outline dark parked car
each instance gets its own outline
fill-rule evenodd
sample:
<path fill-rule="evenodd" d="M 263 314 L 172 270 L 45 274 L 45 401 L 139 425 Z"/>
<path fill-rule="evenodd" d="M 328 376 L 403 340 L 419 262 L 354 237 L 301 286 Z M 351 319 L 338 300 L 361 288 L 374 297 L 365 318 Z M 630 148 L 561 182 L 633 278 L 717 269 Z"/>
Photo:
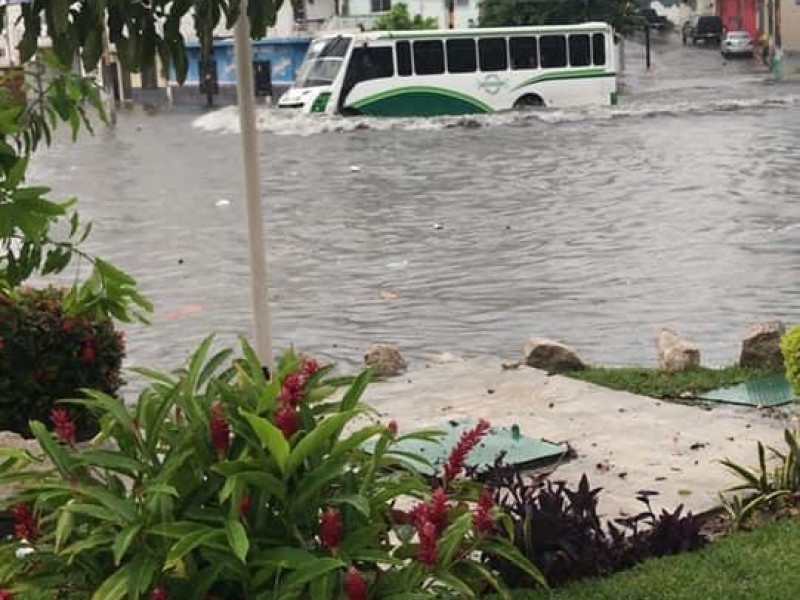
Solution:
<path fill-rule="evenodd" d="M 695 16 L 684 24 L 682 32 L 682 40 L 685 45 L 689 40 L 694 46 L 699 40 L 720 44 L 723 36 L 723 25 L 720 17 L 716 16 Z"/>
<path fill-rule="evenodd" d="M 669 22 L 667 18 L 658 14 L 653 8 L 644 8 L 639 11 L 640 17 L 644 20 L 646 25 L 651 29 L 662 30 L 666 28 Z"/>

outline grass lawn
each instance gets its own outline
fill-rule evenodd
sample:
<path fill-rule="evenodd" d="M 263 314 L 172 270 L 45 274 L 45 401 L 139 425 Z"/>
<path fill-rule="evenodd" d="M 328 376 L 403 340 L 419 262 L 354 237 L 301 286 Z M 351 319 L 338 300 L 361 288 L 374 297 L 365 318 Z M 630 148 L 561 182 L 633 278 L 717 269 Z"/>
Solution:
<path fill-rule="evenodd" d="M 800 575 L 798 560 L 800 556 L 800 519 L 787 519 L 770 524 L 751 532 L 734 534 L 714 543 L 699 551 L 648 561 L 632 569 L 604 579 L 586 580 L 552 591 L 535 591 L 519 592 L 514 596 L 516 600 L 780 600 L 797 597 Z"/>
<path fill-rule="evenodd" d="M 609 388 L 659 398 L 679 398 L 686 395 L 737 384 L 768 373 L 762 370 L 732 366 L 721 369 L 700 368 L 695 370 L 673 373 L 667 373 L 651 368 L 638 367 L 610 368 L 592 367 L 582 370 L 567 373 L 563 375 Z"/>

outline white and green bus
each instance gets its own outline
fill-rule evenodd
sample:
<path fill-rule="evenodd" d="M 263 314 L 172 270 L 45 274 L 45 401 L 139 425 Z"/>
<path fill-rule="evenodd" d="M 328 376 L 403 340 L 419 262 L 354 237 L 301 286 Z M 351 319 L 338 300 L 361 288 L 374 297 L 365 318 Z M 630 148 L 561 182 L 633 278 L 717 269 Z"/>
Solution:
<path fill-rule="evenodd" d="M 401 116 L 457 115 L 533 107 L 557 107 L 612 104 L 616 101 L 616 55 L 613 30 L 608 24 L 595 22 L 574 25 L 413 31 L 376 31 L 325 35 L 312 42 L 294 84 L 279 100 L 278 107 L 300 109 L 306 112 L 350 115 Z"/>

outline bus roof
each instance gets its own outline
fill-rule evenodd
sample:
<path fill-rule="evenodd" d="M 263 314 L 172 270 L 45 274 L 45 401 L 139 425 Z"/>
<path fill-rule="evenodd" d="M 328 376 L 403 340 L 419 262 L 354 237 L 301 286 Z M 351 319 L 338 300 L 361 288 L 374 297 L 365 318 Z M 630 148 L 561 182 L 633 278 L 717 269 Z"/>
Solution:
<path fill-rule="evenodd" d="M 604 22 L 586 22 L 588 23 L 557 25 L 527 26 L 481 28 L 419 30 L 396 31 L 376 30 L 360 32 L 332 32 L 318 37 L 317 39 L 327 39 L 338 36 L 362 39 L 367 41 L 385 39 L 443 38 L 454 37 L 477 37 L 503 35 L 510 35 L 522 33 L 542 33 L 561 32 L 611 30 L 611 26 Z"/>

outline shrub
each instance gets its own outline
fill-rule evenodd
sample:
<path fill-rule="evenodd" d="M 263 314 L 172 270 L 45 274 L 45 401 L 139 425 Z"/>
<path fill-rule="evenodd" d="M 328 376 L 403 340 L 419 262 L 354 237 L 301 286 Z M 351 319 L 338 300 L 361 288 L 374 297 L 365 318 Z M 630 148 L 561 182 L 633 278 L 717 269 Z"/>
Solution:
<path fill-rule="evenodd" d="M 124 350 L 122 334 L 114 329 L 113 323 L 108 318 L 80 317 L 69 316 L 63 309 L 64 291 L 50 287 L 44 289 L 21 288 L 10 293 L 0 292 L 0 430 L 12 430 L 27 437 L 31 435 L 29 420 L 49 422 L 51 410 L 59 399 L 77 397 L 82 388 L 91 388 L 113 395 L 121 384 L 120 371 Z M 84 407 L 75 407 L 73 418 L 78 439 L 84 439 L 97 431 L 95 420 Z"/>
<path fill-rule="evenodd" d="M 571 489 L 563 482 L 548 481 L 543 477 L 526 477 L 518 470 L 498 463 L 484 476 L 488 487 L 493 490 L 496 503 L 509 517 L 512 525 L 508 530 L 510 540 L 522 554 L 537 566 L 549 584 L 555 586 L 586 577 L 600 576 L 628 568 L 650 557 L 658 557 L 696 549 L 704 545 L 707 540 L 701 533 L 701 520 L 679 507 L 673 512 L 664 511 L 656 515 L 649 500 L 657 492 L 641 491 L 637 497 L 645 509 L 633 517 L 616 519 L 604 525 L 597 513 L 597 503 L 601 488 L 592 488 L 584 474 L 576 490 Z M 487 555 L 488 562 L 512 588 L 531 588 L 537 583 L 504 558 Z"/>
<path fill-rule="evenodd" d="M 781 349 L 784 359 L 787 379 L 792 387 L 796 396 L 800 397 L 800 325 L 796 325 L 791 328 L 782 336 L 781 343 Z"/>
<path fill-rule="evenodd" d="M 13 510 L 16 539 L 0 546 L 0 589 L 33 590 L 42 597 L 81 600 L 88 598 L 253 599 L 474 598 L 491 586 L 504 594 L 507 589 L 478 558 L 486 550 L 503 557 L 539 582 L 542 576 L 512 546 L 491 532 L 498 512 L 480 486 L 459 476 L 466 456 L 488 426 L 483 424 L 461 438 L 434 490 L 414 466 L 427 461 L 394 448 L 402 439 L 435 439 L 439 432 L 401 433 L 394 422 L 386 425 L 367 420 L 372 411 L 358 401 L 369 379 L 369 371 L 359 376 L 339 400 L 330 398 L 335 389 L 325 383 L 329 369 L 286 352 L 268 382 L 252 349 L 243 343 L 243 357 L 224 370 L 231 353 L 227 350 L 209 357 L 210 338 L 201 345 L 186 368 L 174 376 L 142 370 L 151 380 L 131 412 L 111 397 L 97 391 L 81 402 L 100 416 L 101 435 L 88 446 L 76 447 L 60 427 L 52 434 L 39 422 L 31 426 L 52 467 L 44 474 L 19 451 L 0 461 L 0 481 L 25 484 L 1 506 Z M 22 548 L 34 550 L 21 559 L 15 559 Z M 410 509 L 395 504 L 402 499 Z"/>

